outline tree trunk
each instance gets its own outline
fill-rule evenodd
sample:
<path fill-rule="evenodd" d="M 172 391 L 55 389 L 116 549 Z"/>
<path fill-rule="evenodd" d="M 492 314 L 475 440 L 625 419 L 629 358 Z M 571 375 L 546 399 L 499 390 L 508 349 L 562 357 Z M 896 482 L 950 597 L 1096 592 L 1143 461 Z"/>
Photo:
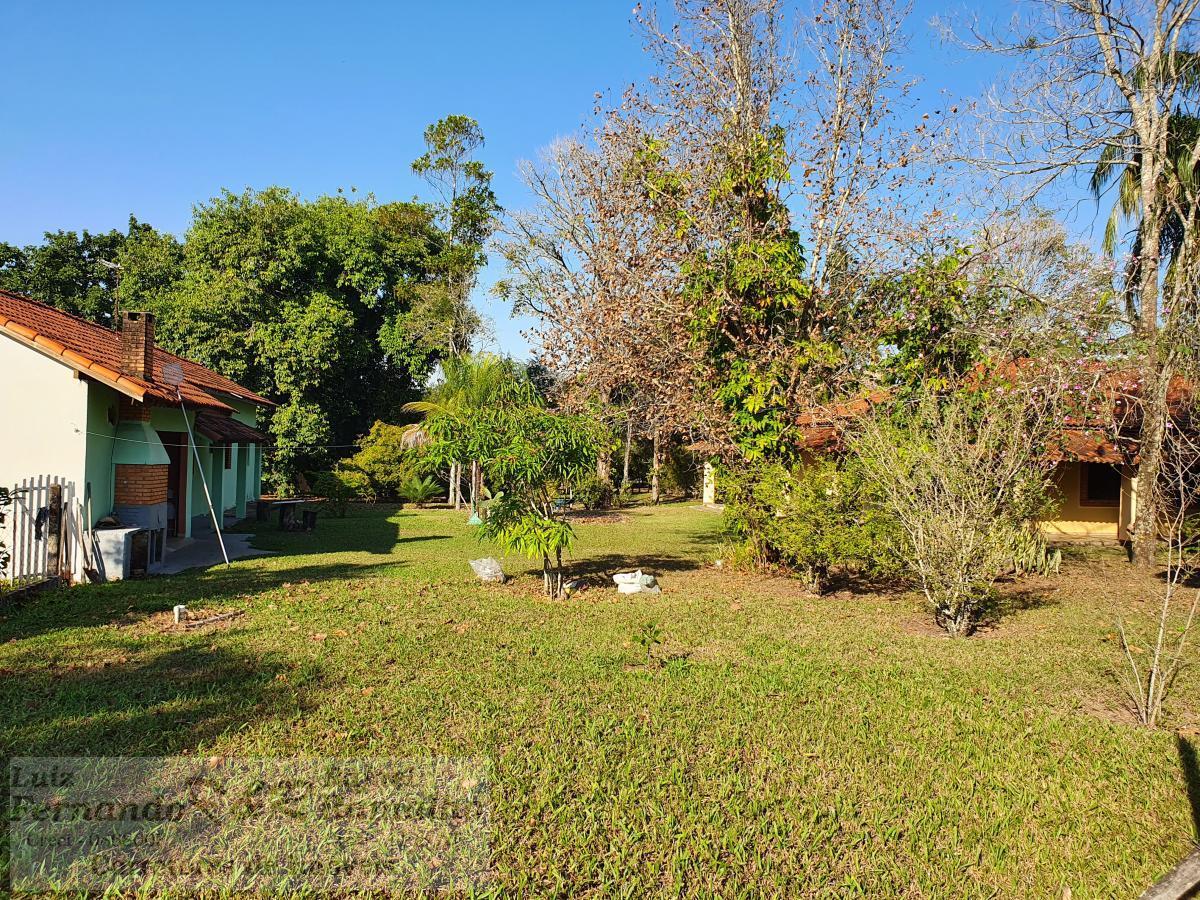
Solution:
<path fill-rule="evenodd" d="M 479 462 L 473 460 L 469 465 L 469 507 L 473 515 L 478 514 L 479 506 L 478 477 Z"/>
<path fill-rule="evenodd" d="M 631 448 L 633 428 L 632 413 L 627 413 L 626 431 L 625 435 L 622 479 L 621 486 L 623 490 L 627 490 L 630 478 Z"/>
<path fill-rule="evenodd" d="M 1134 325 L 1145 343 L 1145 356 L 1141 370 L 1141 414 L 1139 444 L 1139 464 L 1136 482 L 1137 508 L 1131 532 L 1133 562 L 1140 568 L 1148 569 L 1154 566 L 1159 515 L 1158 491 L 1162 445 L 1167 418 L 1166 393 L 1170 379 L 1164 377 L 1159 345 L 1159 288 L 1163 215 L 1163 200 L 1159 186 L 1161 156 L 1154 152 L 1160 142 L 1150 139 L 1150 127 L 1135 109 L 1135 123 L 1147 146 L 1143 150 L 1139 187 L 1142 204 L 1138 290 L 1139 316 Z"/>
<path fill-rule="evenodd" d="M 651 502 L 656 505 L 660 500 L 660 484 L 661 450 L 659 431 L 656 426 L 653 432 L 652 441 L 651 498 Z"/>
<path fill-rule="evenodd" d="M 596 466 L 596 478 L 606 484 L 611 484 L 611 454 L 602 448 L 597 455 Z"/>
<path fill-rule="evenodd" d="M 460 489 L 459 478 L 459 463 L 452 463 L 450 467 L 448 479 L 449 483 L 449 488 L 448 503 L 455 509 L 460 509 L 460 498 L 459 493 Z"/>
<path fill-rule="evenodd" d="M 483 486 L 482 469 L 480 461 L 474 461 L 471 465 L 471 507 L 473 514 L 480 515 L 481 509 Z"/>

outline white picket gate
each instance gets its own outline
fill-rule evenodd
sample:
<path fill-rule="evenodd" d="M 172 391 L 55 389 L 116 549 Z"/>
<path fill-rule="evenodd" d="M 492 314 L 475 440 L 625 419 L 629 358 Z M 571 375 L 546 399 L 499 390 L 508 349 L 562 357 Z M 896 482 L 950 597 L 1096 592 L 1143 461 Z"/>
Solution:
<path fill-rule="evenodd" d="M 7 521 L 5 525 L 5 540 L 10 556 L 4 575 L 9 584 L 15 587 L 27 586 L 72 572 L 75 567 L 76 556 L 82 549 L 73 483 L 59 477 L 45 475 L 27 478 L 11 489 L 12 501 L 7 510 Z M 51 573 L 48 550 L 52 516 L 50 512 L 52 485 L 59 485 L 61 492 L 60 559 L 59 571 Z"/>

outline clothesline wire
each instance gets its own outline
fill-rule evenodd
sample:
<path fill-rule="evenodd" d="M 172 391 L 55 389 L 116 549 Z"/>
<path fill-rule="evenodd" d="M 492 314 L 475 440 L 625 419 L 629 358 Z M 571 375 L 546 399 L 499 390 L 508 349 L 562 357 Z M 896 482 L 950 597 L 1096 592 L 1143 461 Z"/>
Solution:
<path fill-rule="evenodd" d="M 144 444 L 154 444 L 154 442 L 140 439 L 120 437 L 114 434 L 109 434 L 85 430 L 85 434 L 124 442 Z M 310 444 L 294 445 L 299 448 L 306 449 L 336 449 L 359 448 L 359 443 L 351 443 L 347 444 Z M 266 448 L 273 449 L 273 445 L 266 442 L 259 442 Z M 247 443 L 239 441 L 238 443 Z"/>

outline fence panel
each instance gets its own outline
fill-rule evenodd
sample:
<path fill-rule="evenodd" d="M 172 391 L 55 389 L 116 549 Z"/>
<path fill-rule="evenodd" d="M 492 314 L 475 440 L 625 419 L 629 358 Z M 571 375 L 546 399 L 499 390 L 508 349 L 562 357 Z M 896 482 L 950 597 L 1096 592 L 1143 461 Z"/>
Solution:
<path fill-rule="evenodd" d="M 10 559 L 6 576 L 9 583 L 16 587 L 31 585 L 71 571 L 71 553 L 76 550 L 77 538 L 73 512 L 74 493 L 72 484 L 56 476 L 40 475 L 27 478 L 13 488 L 6 539 L 9 545 Z M 57 571 L 51 572 L 52 565 L 49 556 L 49 530 L 52 519 L 50 508 L 52 485 L 58 485 L 61 492 L 60 556 Z"/>

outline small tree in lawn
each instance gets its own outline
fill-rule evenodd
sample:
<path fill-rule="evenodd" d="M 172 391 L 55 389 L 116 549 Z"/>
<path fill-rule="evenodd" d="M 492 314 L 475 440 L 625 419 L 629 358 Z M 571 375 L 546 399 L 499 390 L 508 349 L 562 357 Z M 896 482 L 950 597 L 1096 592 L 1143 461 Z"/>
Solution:
<path fill-rule="evenodd" d="M 517 405 L 499 405 L 468 418 L 434 415 L 425 423 L 433 439 L 428 452 L 437 459 L 478 459 L 494 496 L 486 508 L 481 533 L 508 553 L 517 553 L 542 562 L 545 593 L 552 597 L 563 596 L 563 557 L 574 543 L 574 530 L 554 501 L 561 487 L 593 471 L 601 436 L 593 420 L 549 410 L 536 401 Z"/>
<path fill-rule="evenodd" d="M 1152 728 L 1160 724 L 1164 703 L 1177 676 L 1187 662 L 1188 640 L 1200 609 L 1200 591 L 1189 585 L 1200 567 L 1200 514 L 1196 509 L 1196 497 L 1200 495 L 1200 441 L 1187 423 L 1195 420 L 1195 410 L 1189 402 L 1187 408 L 1179 410 L 1164 439 L 1160 476 L 1157 482 L 1160 538 L 1165 557 L 1158 595 L 1141 616 L 1118 620 L 1117 626 L 1125 659 L 1124 683 L 1139 723 Z"/>

